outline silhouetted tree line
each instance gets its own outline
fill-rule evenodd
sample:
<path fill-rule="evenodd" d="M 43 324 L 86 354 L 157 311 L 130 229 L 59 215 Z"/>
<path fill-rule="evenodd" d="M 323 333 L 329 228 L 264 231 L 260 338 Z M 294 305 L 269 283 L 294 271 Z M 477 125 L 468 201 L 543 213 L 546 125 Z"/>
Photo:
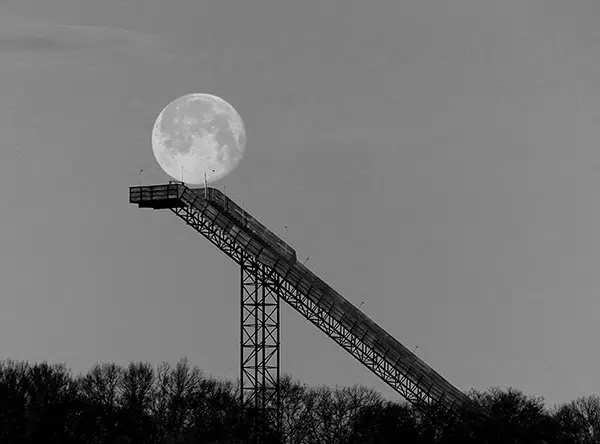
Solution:
<path fill-rule="evenodd" d="M 186 358 L 174 366 L 164 363 L 155 369 L 147 363 L 132 363 L 126 368 L 109 363 L 95 365 L 88 373 L 73 377 L 64 365 L 51 365 L 45 362 L 33 365 L 9 360 L 0 363 L 0 444 L 39 443 L 84 444 L 163 444 L 244 443 L 248 435 L 250 424 L 239 413 L 238 383 L 206 377 L 199 368 L 191 366 Z M 272 435 L 272 443 L 309 444 L 483 443 L 600 444 L 600 399 L 597 395 L 583 398 L 546 410 L 542 398 L 528 396 L 515 389 L 502 390 L 494 388 L 485 392 L 473 391 L 468 394 L 479 405 L 489 410 L 490 418 L 483 423 L 470 423 L 451 416 L 424 415 L 406 403 L 386 401 L 379 393 L 364 387 L 308 387 L 285 375 L 280 386 L 282 405 L 282 428 L 280 436 Z"/>

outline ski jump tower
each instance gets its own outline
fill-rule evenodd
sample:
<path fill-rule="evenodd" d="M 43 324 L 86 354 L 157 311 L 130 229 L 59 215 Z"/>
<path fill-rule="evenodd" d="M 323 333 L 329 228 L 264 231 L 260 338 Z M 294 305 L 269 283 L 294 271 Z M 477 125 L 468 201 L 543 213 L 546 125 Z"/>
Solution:
<path fill-rule="evenodd" d="M 283 300 L 374 373 L 414 406 L 429 414 L 452 413 L 482 417 L 485 413 L 477 411 L 470 399 L 297 260 L 296 251 L 216 188 L 192 189 L 180 183 L 166 184 L 130 187 L 129 202 L 143 208 L 168 209 L 205 237 L 240 266 L 240 362 L 240 399 L 242 411 L 252 415 L 252 442 L 261 443 L 267 431 L 279 431 L 281 426 L 279 382 L 280 372 L 280 301 Z"/>

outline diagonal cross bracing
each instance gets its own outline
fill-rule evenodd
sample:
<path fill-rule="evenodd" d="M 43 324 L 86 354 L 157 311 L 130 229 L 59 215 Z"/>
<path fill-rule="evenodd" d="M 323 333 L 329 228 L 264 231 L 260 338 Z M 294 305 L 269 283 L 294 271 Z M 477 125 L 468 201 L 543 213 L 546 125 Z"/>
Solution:
<path fill-rule="evenodd" d="M 449 411 L 457 413 L 473 410 L 473 405 L 467 396 L 452 385 L 428 365 L 389 334 L 362 312 L 296 260 L 294 250 L 218 190 L 212 188 L 195 191 L 181 184 L 130 188 L 130 202 L 149 208 L 169 208 L 189 225 L 198 231 L 237 263 L 242 264 L 245 258 L 252 258 L 255 264 L 253 271 L 259 280 L 270 285 L 279 285 L 278 295 L 307 319 L 415 406 L 425 411 Z"/>

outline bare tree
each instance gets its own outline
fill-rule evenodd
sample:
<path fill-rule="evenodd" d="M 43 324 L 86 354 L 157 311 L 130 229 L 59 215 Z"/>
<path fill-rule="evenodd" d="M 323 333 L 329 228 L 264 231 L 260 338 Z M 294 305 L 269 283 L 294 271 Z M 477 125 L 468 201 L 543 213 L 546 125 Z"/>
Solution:
<path fill-rule="evenodd" d="M 383 403 L 380 395 L 370 389 L 359 386 L 330 389 L 326 387 L 320 387 L 312 390 L 316 398 L 312 410 L 313 420 L 313 426 L 309 433 L 308 442 L 326 442 L 334 444 L 346 444 L 357 440 L 359 435 L 364 434 L 364 429 L 369 425 L 364 422 L 365 411 Z"/>
<path fill-rule="evenodd" d="M 309 443 L 308 438 L 316 426 L 313 411 L 315 407 L 317 396 L 316 392 L 308 389 L 306 385 L 301 385 L 299 382 L 293 381 L 289 375 L 283 375 L 280 379 L 281 411 L 282 415 L 282 429 L 283 439 L 286 444 L 305 444 Z"/>
<path fill-rule="evenodd" d="M 148 442 L 155 438 L 155 427 L 152 415 L 152 406 L 154 402 L 154 370 L 150 364 L 141 362 L 137 363 L 131 363 L 123 373 L 122 382 L 122 393 L 121 408 L 119 414 L 119 427 L 121 436 L 131 439 L 135 442 L 143 443 Z"/>
<path fill-rule="evenodd" d="M 561 406 L 554 411 L 554 417 L 560 426 L 561 436 L 562 440 L 567 443 L 588 444 L 594 444 L 600 442 L 600 397 L 594 395 L 586 397 L 581 397 L 567 404 Z"/>
<path fill-rule="evenodd" d="M 381 394 L 370 388 L 358 385 L 353 385 L 355 386 L 343 388 L 340 395 L 346 399 L 347 410 L 345 416 L 346 426 L 350 433 L 349 442 L 356 443 L 361 443 L 377 432 L 376 422 L 367 420 L 369 418 L 373 419 L 373 413 L 381 411 L 384 403 Z"/>
<path fill-rule="evenodd" d="M 420 419 L 417 411 L 412 406 L 407 403 L 389 402 L 385 402 L 381 409 L 376 408 L 372 416 L 373 422 L 377 422 L 377 429 L 373 434 L 371 441 L 365 440 L 368 443 L 373 442 L 381 444 L 392 444 L 409 442 L 415 444 L 424 442 L 420 429 L 419 423 Z"/>
<path fill-rule="evenodd" d="M 89 372 L 85 376 L 81 377 L 79 382 L 82 395 L 88 400 L 101 406 L 112 414 L 121 403 L 122 387 L 122 381 L 124 372 L 123 368 L 113 363 L 103 363 L 101 364 L 95 364 Z"/>
<path fill-rule="evenodd" d="M 543 398 L 528 396 L 518 390 L 510 388 L 504 391 L 498 388 L 493 388 L 483 393 L 475 391 L 470 392 L 472 399 L 490 412 L 490 418 L 482 432 L 489 443 L 509 443 L 516 442 L 538 443 L 554 438 L 554 431 L 550 430 L 549 426 L 552 421 L 551 417 L 544 407 Z"/>
<path fill-rule="evenodd" d="M 97 363 L 84 375 L 80 375 L 77 381 L 81 398 L 86 407 L 81 422 L 84 424 L 80 432 L 88 443 L 92 444 L 105 442 L 116 441 L 118 436 L 118 421 L 119 411 L 122 401 L 122 381 L 124 372 L 123 368 L 114 363 Z"/>
<path fill-rule="evenodd" d="M 130 364 L 123 374 L 122 380 L 122 404 L 124 408 L 136 409 L 141 412 L 148 413 L 152 405 L 154 384 L 154 371 L 150 364 L 141 362 Z"/>
<path fill-rule="evenodd" d="M 232 382 L 209 379 L 203 379 L 193 399 L 193 411 L 194 423 L 191 436 L 197 439 L 188 442 L 239 442 L 234 440 L 239 439 L 243 430 L 241 429 L 239 404 L 235 386 Z"/>
<path fill-rule="evenodd" d="M 27 423 L 27 406 L 28 402 L 27 387 L 27 377 L 28 365 L 25 363 L 8 360 L 0 363 L 0 416 L 2 423 L 2 427 L 0 427 L 0 442 L 5 443 L 16 442 L 16 437 L 20 437 L 25 436 Z"/>
<path fill-rule="evenodd" d="M 74 420 L 72 413 L 77 397 L 77 388 L 64 364 L 49 365 L 46 361 L 27 368 L 24 381 L 28 400 L 27 407 L 28 424 L 27 429 L 27 439 L 31 442 L 58 442 L 66 439 L 69 434 L 70 423 Z"/>
<path fill-rule="evenodd" d="M 167 443 L 177 442 L 190 429 L 193 419 L 193 403 L 195 394 L 199 390 L 203 375 L 198 367 L 191 367 L 187 358 L 182 358 L 173 369 L 168 363 L 164 363 L 159 366 L 156 373 L 156 379 L 155 396 L 153 408 L 153 413 L 159 429 L 159 434 L 162 440 Z"/>

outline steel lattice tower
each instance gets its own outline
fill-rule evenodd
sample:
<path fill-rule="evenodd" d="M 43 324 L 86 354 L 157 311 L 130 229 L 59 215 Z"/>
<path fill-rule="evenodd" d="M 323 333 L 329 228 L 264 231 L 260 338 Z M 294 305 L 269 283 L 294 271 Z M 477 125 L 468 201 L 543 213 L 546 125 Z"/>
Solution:
<path fill-rule="evenodd" d="M 252 422 L 254 437 L 262 436 L 272 427 L 277 433 L 281 428 L 279 380 L 280 376 L 280 338 L 279 333 L 280 321 L 279 286 L 277 280 L 273 282 L 263 279 L 259 263 L 251 260 L 242 261 L 240 266 L 241 276 L 240 288 L 241 292 L 240 365 L 240 399 L 242 410 L 256 415 Z"/>
<path fill-rule="evenodd" d="M 243 412 L 250 425 L 250 442 L 254 444 L 266 443 L 269 436 L 277 435 L 281 429 L 280 394 L 279 390 L 280 346 L 280 300 L 284 301 L 375 374 L 417 408 L 433 416 L 448 413 L 467 416 L 475 421 L 484 421 L 488 414 L 477 409 L 469 398 L 308 269 L 297 260 L 295 250 L 288 245 L 220 191 L 213 188 L 191 189 L 182 184 L 171 183 L 162 185 L 130 187 L 129 201 L 142 208 L 169 209 L 187 224 L 205 237 L 240 266 L 241 315 L 240 350 L 240 401 Z"/>

